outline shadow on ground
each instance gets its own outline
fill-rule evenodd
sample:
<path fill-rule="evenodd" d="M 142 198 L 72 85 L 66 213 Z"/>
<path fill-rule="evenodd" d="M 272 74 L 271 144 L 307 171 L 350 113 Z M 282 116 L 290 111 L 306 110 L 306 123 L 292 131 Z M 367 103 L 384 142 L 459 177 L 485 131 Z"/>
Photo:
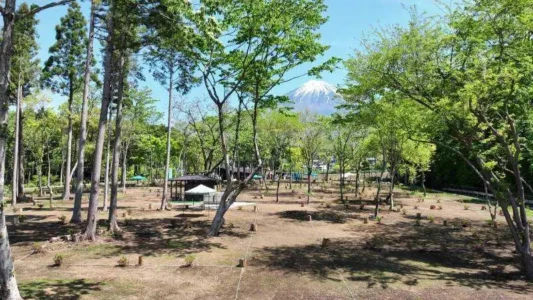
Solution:
<path fill-rule="evenodd" d="M 53 281 L 39 280 L 19 284 L 19 288 L 21 295 L 24 299 L 40 299 L 69 300 L 81 299 L 81 296 L 88 294 L 93 291 L 98 291 L 102 285 L 102 283 L 95 283 L 89 282 L 84 279 L 79 279 L 75 280 L 57 280 Z"/>
<path fill-rule="evenodd" d="M 317 211 L 297 210 L 292 210 L 288 211 L 283 211 L 276 214 L 282 218 L 290 219 L 294 220 L 303 221 L 309 221 L 309 216 L 311 216 L 314 221 L 325 221 L 333 223 L 344 223 L 348 221 L 348 219 L 354 219 L 358 218 L 358 215 L 351 214 L 340 211 L 324 210 Z"/>
<path fill-rule="evenodd" d="M 340 279 L 336 268 L 342 271 L 347 280 L 367 283 L 368 288 L 378 286 L 388 289 L 392 284 L 417 285 L 422 281 L 431 282 L 442 281 L 445 285 L 452 286 L 456 285 L 469 287 L 474 289 L 489 288 L 498 288 L 524 294 L 533 292 L 533 286 L 524 284 L 517 259 L 512 253 L 512 242 L 508 241 L 495 240 L 493 236 L 499 236 L 501 232 L 496 232 L 491 228 L 476 228 L 475 233 L 470 230 L 445 227 L 434 224 L 417 227 L 409 222 L 403 222 L 390 226 L 365 226 L 353 229 L 374 234 L 367 239 L 331 239 L 330 245 L 325 249 L 318 243 L 314 244 L 294 246 L 267 247 L 257 251 L 249 263 L 250 266 L 261 267 L 299 274 L 308 274 L 319 278 L 338 281 Z"/>

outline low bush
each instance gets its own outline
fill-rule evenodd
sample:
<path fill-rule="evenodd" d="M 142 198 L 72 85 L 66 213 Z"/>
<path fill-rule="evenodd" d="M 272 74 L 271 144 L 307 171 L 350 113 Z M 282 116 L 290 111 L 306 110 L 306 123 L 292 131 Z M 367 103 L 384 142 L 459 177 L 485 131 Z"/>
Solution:
<path fill-rule="evenodd" d="M 183 266 L 187 267 L 191 267 L 194 262 L 196 258 L 196 256 L 192 254 L 188 254 L 190 255 L 185 256 L 184 261 L 185 261 L 185 265 Z"/>
<path fill-rule="evenodd" d="M 56 254 L 53 259 L 54 265 L 54 266 L 58 266 L 58 267 L 62 265 L 63 264 L 64 258 L 61 254 Z"/>
<path fill-rule="evenodd" d="M 130 261 L 126 258 L 128 257 L 123 256 L 117 261 L 117 265 L 120 267 L 124 267 L 128 266 L 129 262 Z"/>

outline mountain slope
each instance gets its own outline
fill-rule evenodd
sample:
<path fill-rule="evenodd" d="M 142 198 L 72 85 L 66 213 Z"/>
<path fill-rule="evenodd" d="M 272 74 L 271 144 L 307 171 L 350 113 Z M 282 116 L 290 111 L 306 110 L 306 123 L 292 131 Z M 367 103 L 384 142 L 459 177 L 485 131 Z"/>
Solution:
<path fill-rule="evenodd" d="M 330 115 L 335 111 L 335 107 L 339 102 L 339 97 L 334 86 L 324 81 L 316 80 L 310 80 L 300 87 L 286 94 L 293 103 L 294 111 L 298 112 L 302 112 L 306 110 L 324 115 Z"/>

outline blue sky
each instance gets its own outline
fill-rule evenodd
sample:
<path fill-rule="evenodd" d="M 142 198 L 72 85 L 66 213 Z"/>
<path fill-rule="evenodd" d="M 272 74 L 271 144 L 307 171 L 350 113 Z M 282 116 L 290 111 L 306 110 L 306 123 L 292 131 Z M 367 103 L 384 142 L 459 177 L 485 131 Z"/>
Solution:
<path fill-rule="evenodd" d="M 328 6 L 326 14 L 330 19 L 320 30 L 323 43 L 332 46 L 325 56 L 317 61 L 318 63 L 334 56 L 344 59 L 348 58 L 360 45 L 360 41 L 363 36 L 369 36 L 374 28 L 396 24 L 406 24 L 409 18 L 409 14 L 405 7 L 416 5 L 419 12 L 424 12 L 430 15 L 441 14 L 440 10 L 433 0 L 324 0 Z M 55 27 L 59 22 L 60 17 L 66 13 L 66 7 L 57 7 L 38 14 L 40 22 L 38 26 L 39 42 L 40 47 L 39 56 L 42 63 L 48 58 L 48 48 L 54 43 L 55 35 Z M 140 84 L 151 89 L 154 98 L 159 100 L 158 109 L 162 112 L 166 111 L 166 104 L 167 98 L 165 89 L 153 80 L 150 74 L 145 70 L 147 80 Z M 273 92 L 277 94 L 285 94 L 313 78 L 303 77 L 277 87 Z M 340 69 L 331 74 L 327 73 L 323 74 L 322 79 L 334 85 L 342 85 L 346 72 L 340 65 Z M 191 99 L 203 98 L 207 95 L 202 87 L 197 87 L 186 97 Z M 88 18 L 89 10 L 89 1 L 83 1 L 82 7 L 84 13 Z M 293 71 L 294 75 L 304 73 L 309 66 L 303 66 Z M 61 96 L 53 96 L 53 105 L 56 106 L 64 100 Z M 41 5 L 50 1 L 33 0 L 28 2 Z"/>

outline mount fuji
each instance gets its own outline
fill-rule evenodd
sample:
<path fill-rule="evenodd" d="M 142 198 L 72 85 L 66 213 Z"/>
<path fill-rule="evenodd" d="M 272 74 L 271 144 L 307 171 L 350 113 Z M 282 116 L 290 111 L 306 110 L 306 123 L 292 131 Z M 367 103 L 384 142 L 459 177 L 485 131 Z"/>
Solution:
<path fill-rule="evenodd" d="M 340 96 L 336 93 L 337 89 L 332 85 L 324 81 L 318 80 L 310 80 L 298 88 L 293 90 L 286 95 L 294 104 L 294 111 L 301 112 L 308 110 L 312 112 L 324 115 L 331 115 L 335 110 L 335 106 L 339 104 Z"/>

